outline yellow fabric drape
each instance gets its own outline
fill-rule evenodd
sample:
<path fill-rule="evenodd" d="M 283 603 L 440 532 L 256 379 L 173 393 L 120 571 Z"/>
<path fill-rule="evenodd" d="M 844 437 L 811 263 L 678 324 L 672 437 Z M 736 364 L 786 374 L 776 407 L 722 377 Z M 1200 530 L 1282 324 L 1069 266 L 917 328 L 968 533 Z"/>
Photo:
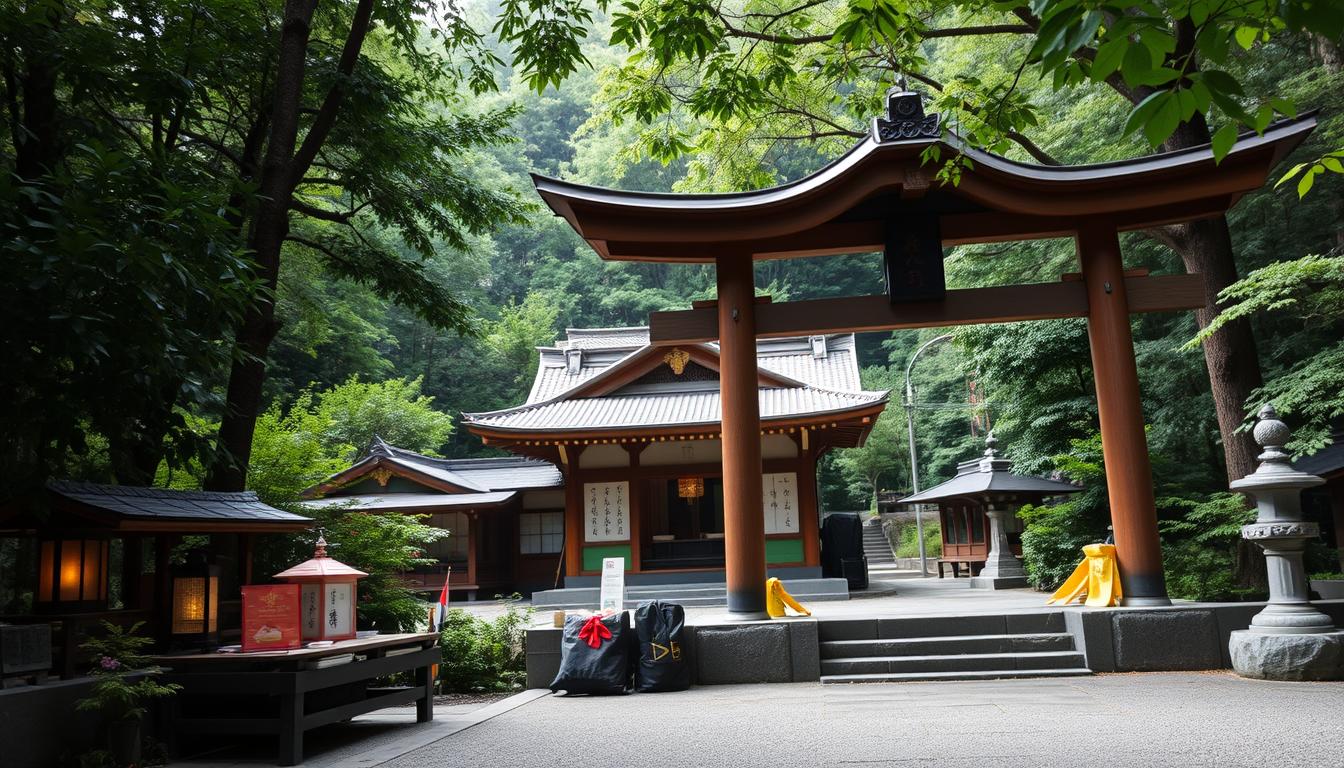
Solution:
<path fill-rule="evenodd" d="M 1047 604 L 1068 604 L 1084 598 L 1087 607 L 1109 607 L 1118 605 L 1122 597 L 1122 592 L 1115 546 L 1108 544 L 1092 544 L 1083 547 L 1085 558 L 1059 589 L 1052 595 Z"/>
<path fill-rule="evenodd" d="M 783 587 L 779 579 L 772 577 L 766 581 L 767 613 L 772 619 L 786 616 L 785 606 L 805 616 L 811 616 L 811 612 L 795 600 Z"/>

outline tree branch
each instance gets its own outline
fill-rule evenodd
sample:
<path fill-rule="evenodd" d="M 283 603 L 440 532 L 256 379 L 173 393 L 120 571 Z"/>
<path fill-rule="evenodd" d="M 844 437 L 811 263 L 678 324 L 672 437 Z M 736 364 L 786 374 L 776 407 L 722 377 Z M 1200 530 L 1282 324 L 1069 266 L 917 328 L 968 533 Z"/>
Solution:
<path fill-rule="evenodd" d="M 350 220 L 357 214 L 360 208 L 342 212 L 323 208 L 309 204 L 295 197 L 292 202 L 291 208 L 295 211 L 316 219 L 342 224 L 349 224 Z"/>
<path fill-rule="evenodd" d="M 333 127 L 345 90 L 344 81 L 353 73 L 364 40 L 369 30 L 375 0 L 359 0 L 351 24 L 337 68 L 337 77 L 327 94 L 303 142 L 290 165 L 290 190 L 294 188 L 306 173 Z"/>
<path fill-rule="evenodd" d="M 1017 131 L 1011 130 L 1004 132 L 1004 136 L 1018 145 L 1041 164 L 1059 166 L 1060 162 L 1025 135 Z M 916 72 L 906 72 L 908 77 L 922 83 L 940 92 L 944 90 L 944 86 L 939 81 Z M 963 101 L 961 105 L 963 110 L 974 113 L 978 111 L 970 103 Z"/>

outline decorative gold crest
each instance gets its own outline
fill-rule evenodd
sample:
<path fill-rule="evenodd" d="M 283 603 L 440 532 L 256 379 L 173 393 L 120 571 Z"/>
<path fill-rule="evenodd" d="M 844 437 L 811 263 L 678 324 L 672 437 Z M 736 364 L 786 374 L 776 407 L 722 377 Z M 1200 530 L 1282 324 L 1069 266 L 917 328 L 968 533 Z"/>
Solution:
<path fill-rule="evenodd" d="M 664 362 L 667 363 L 675 375 L 681 375 L 684 371 L 687 364 L 690 360 L 690 354 L 679 348 L 674 348 L 664 356 Z"/>
<path fill-rule="evenodd" d="M 393 475 L 392 471 L 384 467 L 378 467 L 370 472 L 370 476 L 378 482 L 380 486 L 385 487 L 387 486 L 389 480 Z"/>

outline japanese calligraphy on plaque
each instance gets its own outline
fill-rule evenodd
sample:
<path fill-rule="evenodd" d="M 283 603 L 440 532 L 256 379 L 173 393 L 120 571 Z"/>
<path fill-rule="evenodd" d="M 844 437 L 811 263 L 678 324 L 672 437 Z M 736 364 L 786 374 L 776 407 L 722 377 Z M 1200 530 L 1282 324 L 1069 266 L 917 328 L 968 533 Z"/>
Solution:
<path fill-rule="evenodd" d="M 583 487 L 584 507 L 584 541 L 589 542 L 624 541 L 629 540 L 629 481 L 618 482 L 585 483 Z"/>
<path fill-rule="evenodd" d="M 767 534 L 799 533 L 799 516 L 797 482 L 797 473 L 768 473 L 763 475 L 763 497 L 765 532 Z"/>

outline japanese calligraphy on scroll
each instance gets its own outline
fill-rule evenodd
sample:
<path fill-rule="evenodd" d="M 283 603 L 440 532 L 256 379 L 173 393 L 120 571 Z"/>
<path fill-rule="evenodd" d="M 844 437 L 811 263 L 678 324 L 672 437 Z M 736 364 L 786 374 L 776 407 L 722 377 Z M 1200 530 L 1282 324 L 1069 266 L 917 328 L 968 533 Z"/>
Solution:
<path fill-rule="evenodd" d="M 624 541 L 630 539 L 629 522 L 629 481 L 618 482 L 585 483 L 583 487 L 584 509 L 584 541 L 589 542 Z"/>
<path fill-rule="evenodd" d="M 792 472 L 785 473 L 768 473 L 763 475 L 763 494 L 765 534 L 799 533 L 799 516 L 797 482 L 797 474 Z"/>

